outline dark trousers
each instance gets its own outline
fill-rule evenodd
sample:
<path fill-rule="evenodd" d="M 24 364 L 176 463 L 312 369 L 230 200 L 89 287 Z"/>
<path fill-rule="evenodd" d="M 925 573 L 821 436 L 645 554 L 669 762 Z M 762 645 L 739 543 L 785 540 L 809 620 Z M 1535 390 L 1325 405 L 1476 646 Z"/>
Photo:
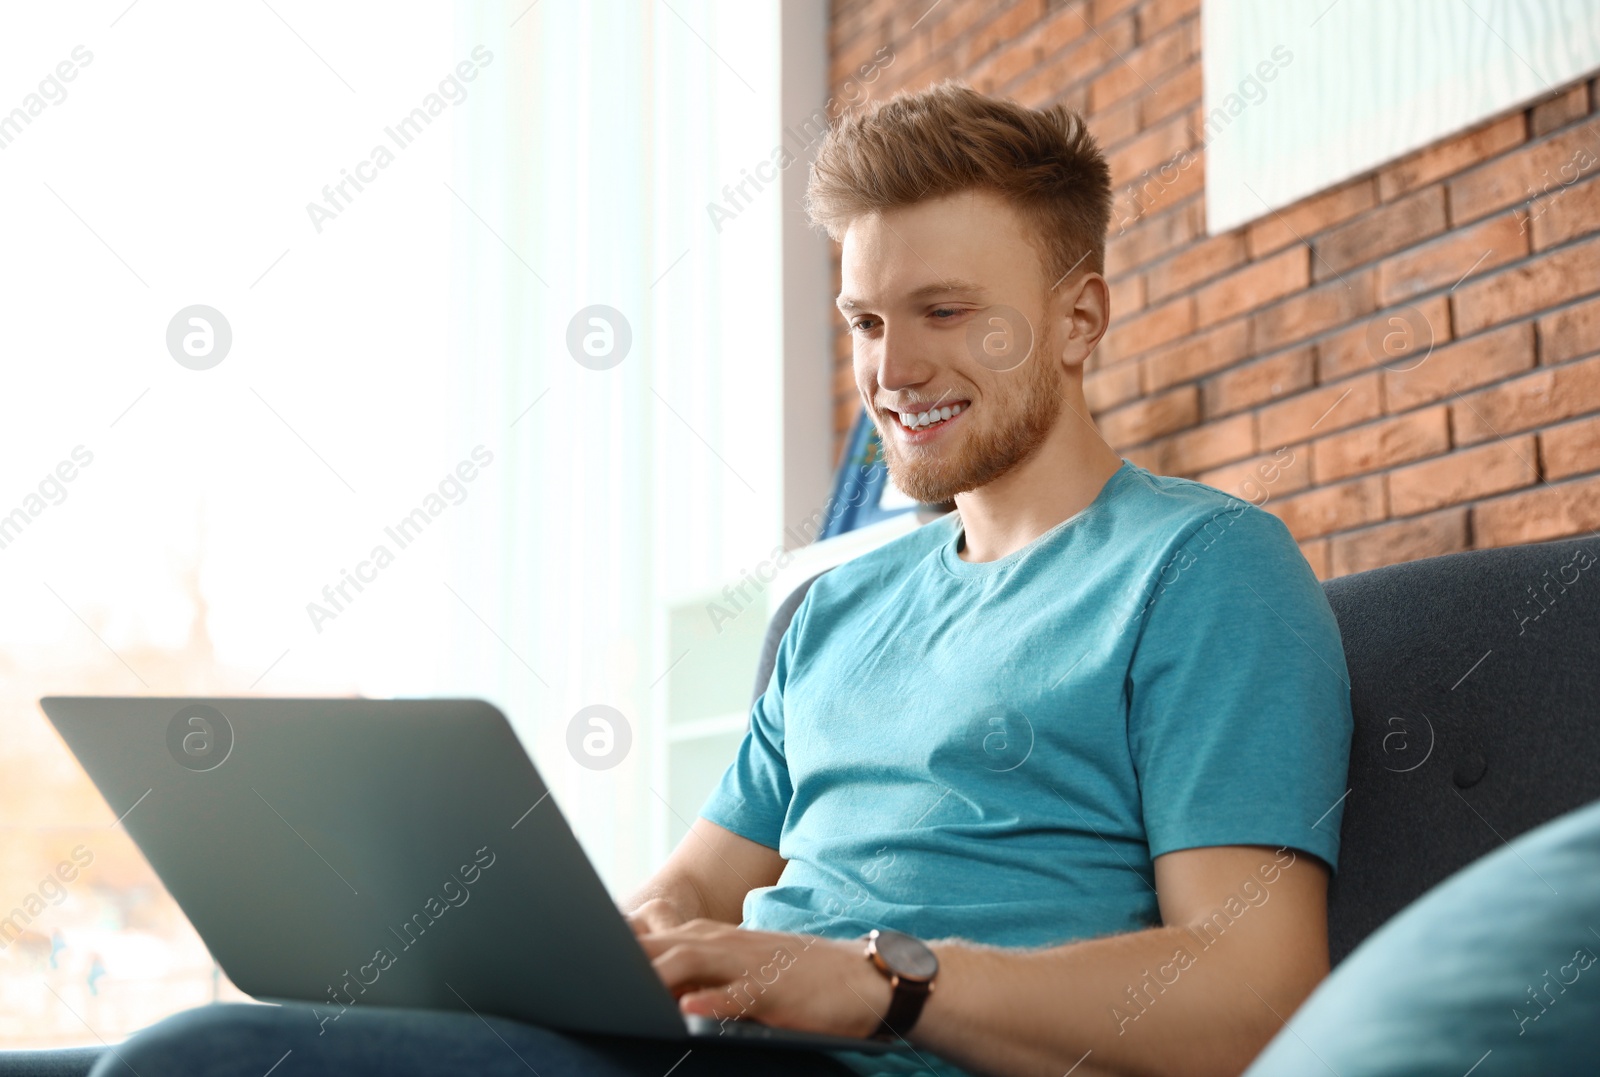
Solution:
<path fill-rule="evenodd" d="M 678 1043 L 558 1032 L 502 1018 L 455 1013 L 356 1006 L 321 1027 L 309 1005 L 214 1004 L 183 1012 L 153 1025 L 103 1054 L 91 1077 L 127 1077 L 132 1070 L 146 1077 L 159 1074 L 183 1077 L 287 1077 L 381 1075 L 388 1077 L 455 1074 L 499 1077 L 666 1077 L 730 1077 L 734 1075 L 773 1075 L 777 1077 L 840 1077 L 854 1072 L 821 1052 L 743 1047 L 712 1041 Z"/>

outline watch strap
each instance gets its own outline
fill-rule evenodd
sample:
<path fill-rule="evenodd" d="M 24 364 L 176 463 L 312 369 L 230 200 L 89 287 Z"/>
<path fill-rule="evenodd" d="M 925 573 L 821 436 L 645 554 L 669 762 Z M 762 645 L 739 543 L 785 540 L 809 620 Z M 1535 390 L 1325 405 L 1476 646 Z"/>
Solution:
<path fill-rule="evenodd" d="M 872 1038 L 879 1039 L 893 1039 L 908 1034 L 915 1025 L 934 986 L 932 982 L 917 982 L 906 980 L 899 976 L 890 976 L 892 992 L 891 1002 Z"/>

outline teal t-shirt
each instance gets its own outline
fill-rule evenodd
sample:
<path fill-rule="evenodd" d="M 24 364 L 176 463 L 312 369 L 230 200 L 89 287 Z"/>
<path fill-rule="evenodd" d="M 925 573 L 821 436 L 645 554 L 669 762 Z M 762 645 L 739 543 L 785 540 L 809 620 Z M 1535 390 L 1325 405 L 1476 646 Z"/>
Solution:
<path fill-rule="evenodd" d="M 1217 845 L 1289 846 L 1335 866 L 1352 727 L 1347 674 L 1339 630 L 1322 588 L 1284 524 L 1269 512 L 1199 482 L 1157 475 L 1125 459 L 1089 506 L 1010 555 L 985 564 L 962 561 L 960 513 L 950 514 L 819 577 L 798 607 L 735 758 L 699 814 L 779 853 L 788 861 L 778 883 L 746 894 L 742 927 L 844 939 L 891 927 L 926 940 L 957 937 L 997 946 L 1036 947 L 1160 925 L 1152 860 L 1174 850 Z M 864 1073 L 962 1072 L 925 1052 L 872 1064 L 851 1054 Z"/>

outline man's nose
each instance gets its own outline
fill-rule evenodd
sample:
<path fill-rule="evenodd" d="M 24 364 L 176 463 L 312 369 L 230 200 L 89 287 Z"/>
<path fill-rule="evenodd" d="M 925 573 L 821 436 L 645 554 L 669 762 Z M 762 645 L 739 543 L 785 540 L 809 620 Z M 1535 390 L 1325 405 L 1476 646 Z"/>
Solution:
<path fill-rule="evenodd" d="M 928 381 L 935 365 L 929 360 L 927 348 L 915 339 L 915 335 L 904 328 L 896 329 L 885 325 L 878 361 L 878 381 L 881 388 L 891 392 L 913 388 Z"/>

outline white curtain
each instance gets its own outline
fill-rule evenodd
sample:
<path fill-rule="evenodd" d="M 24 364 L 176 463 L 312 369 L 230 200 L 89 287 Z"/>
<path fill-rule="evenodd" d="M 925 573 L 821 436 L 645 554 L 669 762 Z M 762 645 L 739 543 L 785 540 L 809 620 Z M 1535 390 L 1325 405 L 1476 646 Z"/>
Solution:
<path fill-rule="evenodd" d="M 780 498 L 780 300 L 778 191 L 748 183 L 732 220 L 707 209 L 748 176 L 778 142 L 777 5 L 697 2 L 588 4 L 546 0 L 534 6 L 514 2 L 505 18 L 468 9 L 457 32 L 462 46 L 482 41 L 504 59 L 504 91 L 493 108 L 474 111 L 458 134 L 456 236 L 457 416 L 463 445 L 486 428 L 505 446 L 493 468 L 501 525 L 464 539 L 455 575 L 476 612 L 507 640 L 504 647 L 459 609 L 452 664 L 461 687 L 490 694 L 510 713 L 564 812 L 613 890 L 631 890 L 652 868 L 648 822 L 662 810 L 653 730 L 674 658 L 663 642 L 662 604 L 735 575 L 777 541 Z M 569 748 L 569 726 L 581 708 L 614 707 L 632 738 L 626 758 L 606 770 L 582 766 Z M 613 366 L 602 353 L 620 346 L 623 331 L 612 314 L 574 315 L 597 306 L 611 307 L 625 322 L 630 348 Z M 603 728 L 585 722 L 593 747 L 605 748 Z M 568 342 L 577 333 L 581 365 Z"/>

